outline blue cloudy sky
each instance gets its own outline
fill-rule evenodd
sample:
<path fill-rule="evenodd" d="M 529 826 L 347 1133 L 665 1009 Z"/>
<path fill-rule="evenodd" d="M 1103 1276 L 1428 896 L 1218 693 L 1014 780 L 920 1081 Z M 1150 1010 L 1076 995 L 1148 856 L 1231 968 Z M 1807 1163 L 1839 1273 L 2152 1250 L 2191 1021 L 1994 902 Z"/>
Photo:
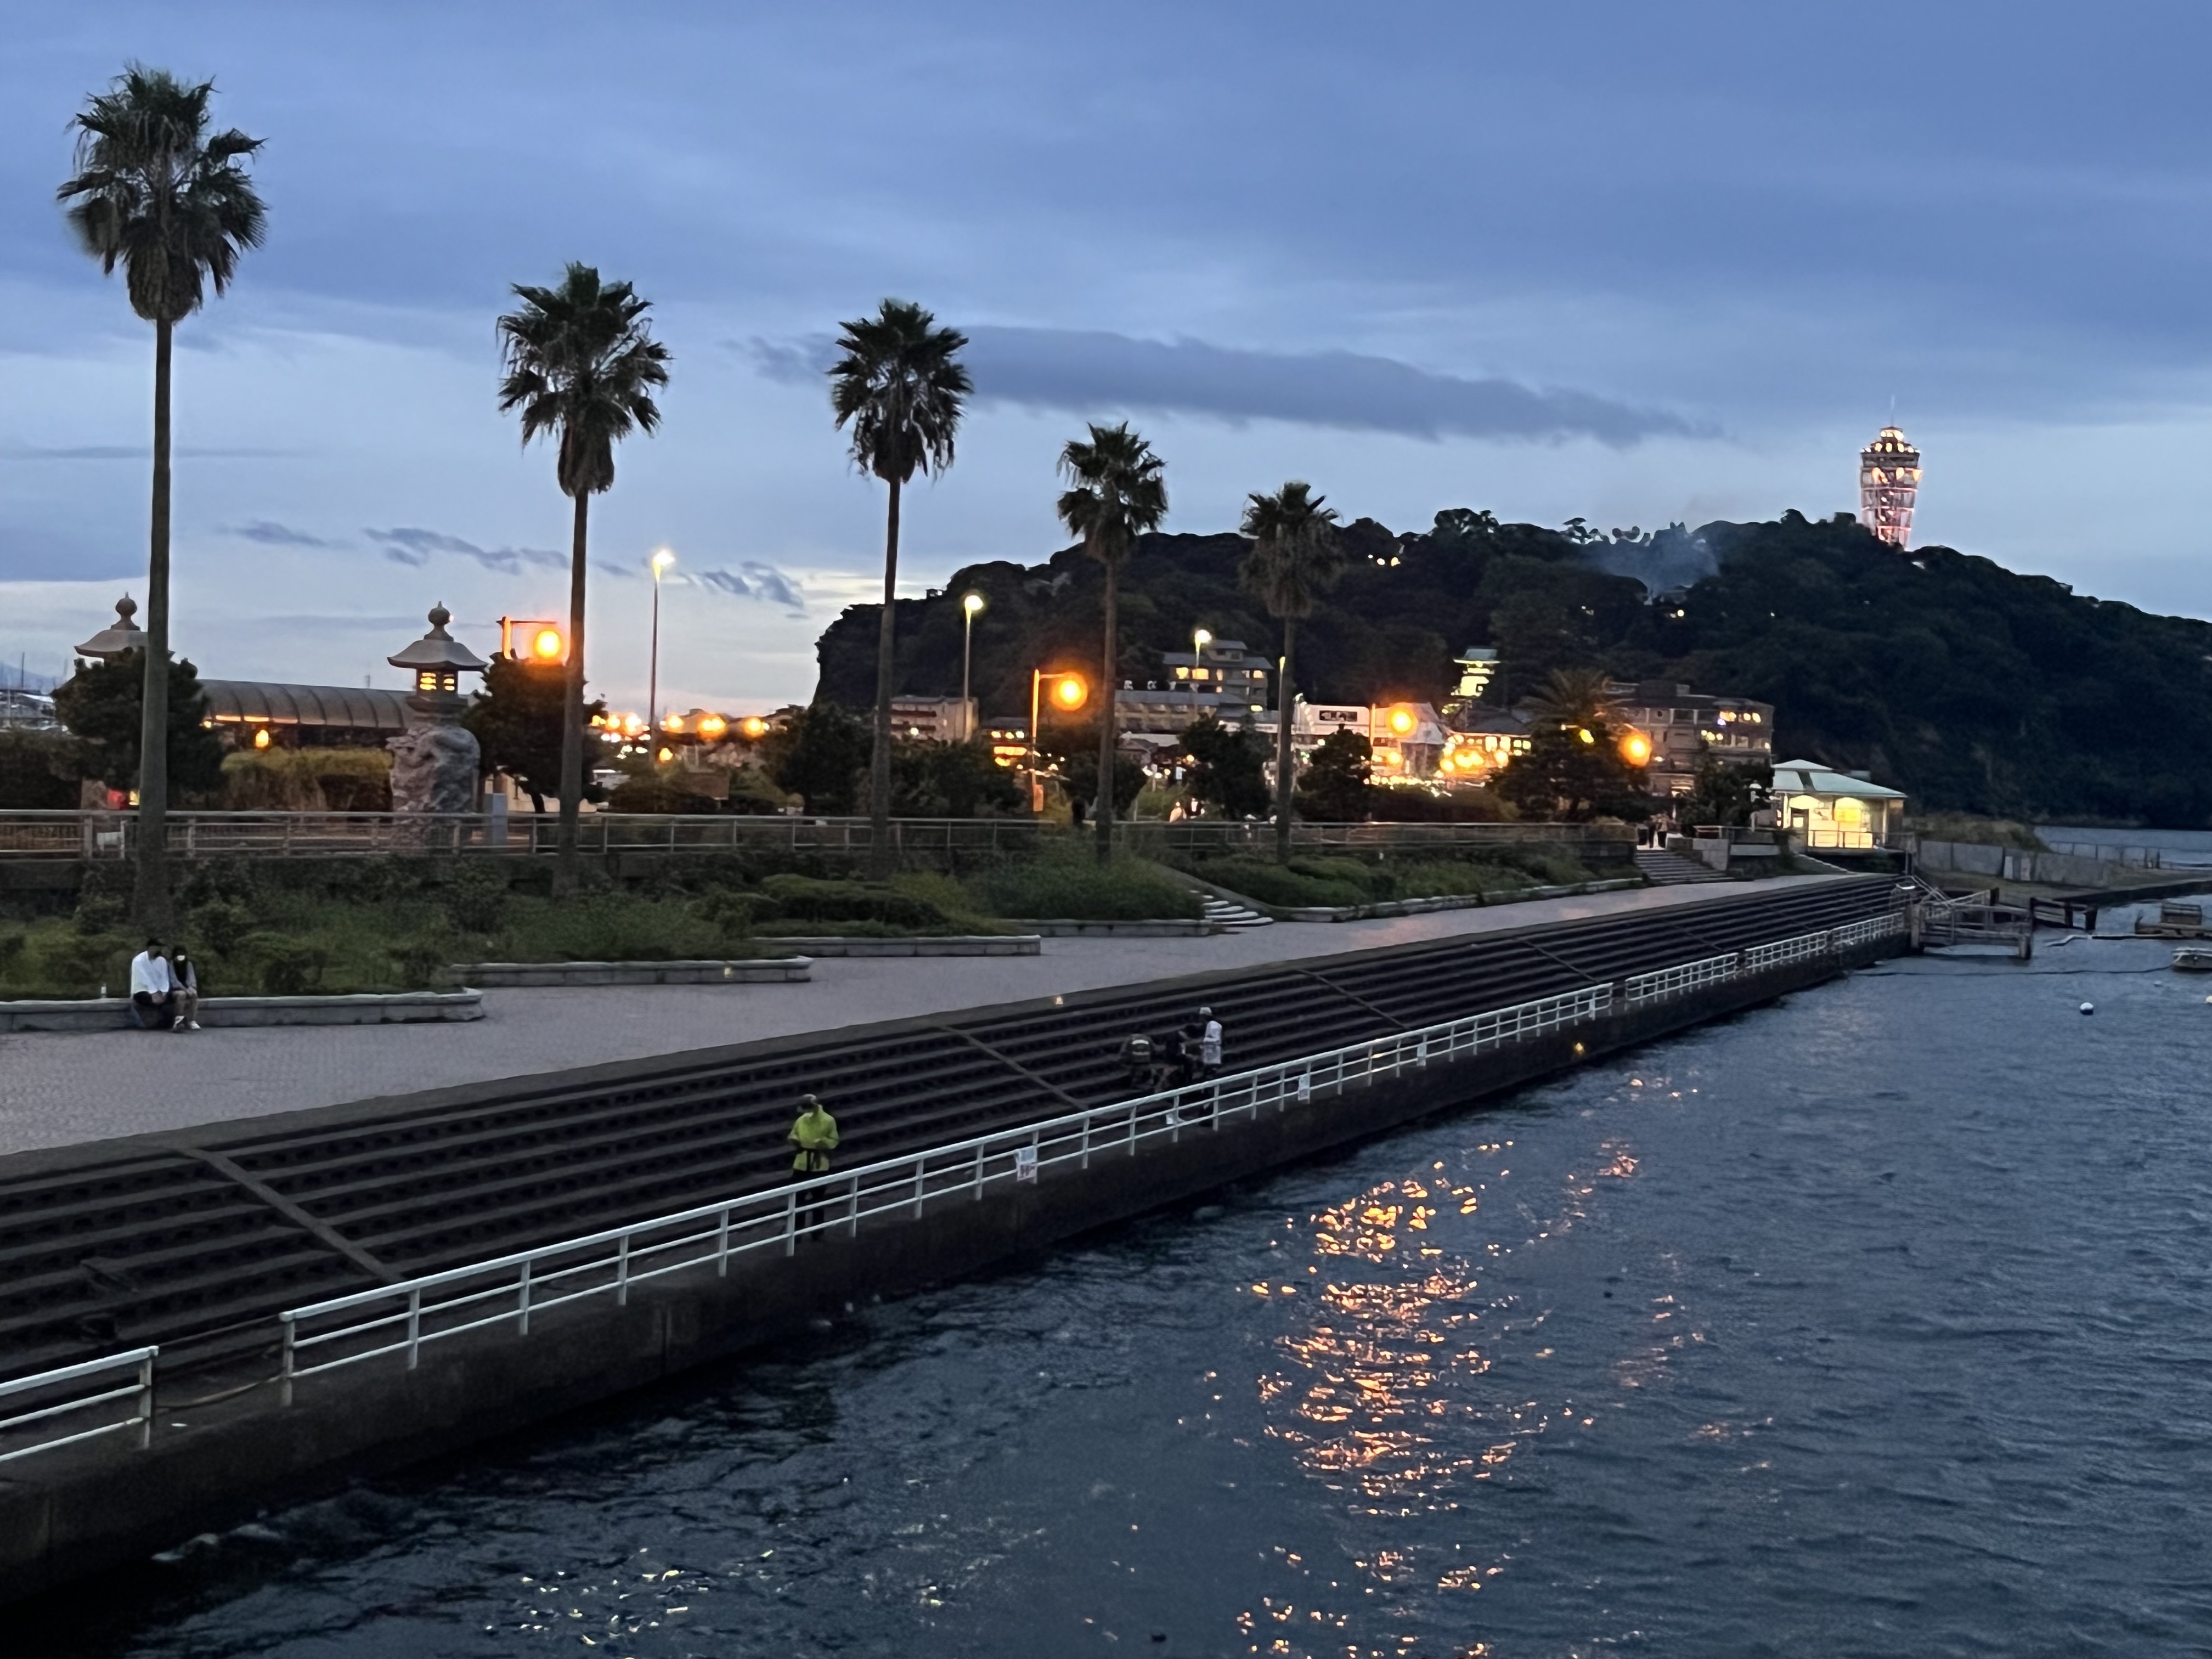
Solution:
<path fill-rule="evenodd" d="M 271 233 L 230 295 L 179 331 L 177 586 L 179 645 L 214 675 L 380 680 L 433 599 L 472 625 L 560 606 L 566 514 L 550 467 L 495 410 L 494 319 L 513 281 L 550 281 L 569 258 L 635 281 L 677 356 L 662 436 L 629 445 L 597 516 L 594 678 L 622 704 L 643 701 L 648 552 L 674 549 L 662 672 L 673 700 L 751 706 L 805 696 L 819 628 L 878 579 L 880 495 L 847 465 L 814 366 L 835 322 L 896 293 L 972 331 L 980 399 L 951 472 L 913 499 L 905 570 L 917 592 L 966 561 L 1049 551 L 1054 453 L 1085 416 L 1133 416 L 1169 459 L 1176 529 L 1226 528 L 1243 492 L 1307 476 L 1348 512 L 1415 527 L 1449 504 L 1547 523 L 1653 524 L 1853 507 L 1855 452 L 1891 410 L 1929 454 L 1921 534 L 2159 610 L 2210 614 L 2212 224 L 2202 76 L 2212 14 L 2191 4 L 1932 4 L 1900 10 L 1739 4 L 1191 4 L 769 7 L 676 3 L 1 4 L 0 72 L 0 653 L 50 672 L 143 574 L 150 333 L 69 241 L 51 198 L 69 162 L 68 115 L 129 58 L 218 80 L 221 118 L 262 137 Z"/>

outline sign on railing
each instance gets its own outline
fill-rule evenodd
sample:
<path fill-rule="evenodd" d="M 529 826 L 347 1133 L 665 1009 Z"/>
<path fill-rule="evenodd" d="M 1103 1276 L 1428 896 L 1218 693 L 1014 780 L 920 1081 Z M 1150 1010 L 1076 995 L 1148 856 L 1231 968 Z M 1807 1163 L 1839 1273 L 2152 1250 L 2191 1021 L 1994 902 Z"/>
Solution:
<path fill-rule="evenodd" d="M 153 1411 L 154 1364 L 159 1348 L 149 1346 L 0 1384 L 0 1401 L 24 1400 L 32 1403 L 0 1419 L 0 1462 L 112 1433 L 136 1430 L 139 1447 L 148 1444 Z M 82 1415 L 127 1400 L 134 1402 L 130 1416 L 35 1439 L 27 1444 L 12 1445 L 17 1431 L 35 1424 L 64 1425 L 82 1421 Z M 112 1381 L 117 1372 L 135 1371 L 131 1382 Z"/>

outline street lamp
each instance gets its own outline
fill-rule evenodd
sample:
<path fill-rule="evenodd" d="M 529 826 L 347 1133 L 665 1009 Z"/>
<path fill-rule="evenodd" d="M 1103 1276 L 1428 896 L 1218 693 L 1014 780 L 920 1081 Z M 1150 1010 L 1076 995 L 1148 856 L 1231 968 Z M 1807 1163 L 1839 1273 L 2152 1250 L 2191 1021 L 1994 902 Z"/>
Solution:
<path fill-rule="evenodd" d="M 649 562 L 653 582 L 649 675 L 647 728 L 653 729 L 657 711 L 657 670 L 659 623 L 661 580 L 665 570 L 674 563 L 675 556 L 669 550 L 663 548 L 653 552 Z"/>
<path fill-rule="evenodd" d="M 975 617 L 986 608 L 984 595 L 972 590 L 963 595 L 963 702 L 965 706 L 970 699 L 970 669 L 972 653 L 972 629 Z M 966 735 L 973 736 L 972 731 Z"/>
<path fill-rule="evenodd" d="M 1041 757 L 1038 747 L 1041 690 L 1045 680 L 1053 682 L 1052 702 L 1064 712 L 1073 712 L 1083 707 L 1088 696 L 1088 686 L 1080 673 L 1071 672 L 1047 672 L 1040 668 L 1032 670 L 1032 699 L 1029 734 L 1031 759 L 1032 811 L 1038 810 L 1041 788 Z"/>

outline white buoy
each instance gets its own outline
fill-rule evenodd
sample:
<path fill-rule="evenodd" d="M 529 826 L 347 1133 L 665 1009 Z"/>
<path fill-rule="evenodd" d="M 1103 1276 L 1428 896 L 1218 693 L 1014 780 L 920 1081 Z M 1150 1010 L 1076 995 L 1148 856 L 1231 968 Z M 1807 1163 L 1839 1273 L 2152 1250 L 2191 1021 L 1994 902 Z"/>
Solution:
<path fill-rule="evenodd" d="M 2081 1004 L 2079 1012 L 2084 1015 L 2090 1015 L 2094 1013 L 2094 1006 L 2093 1002 L 2085 1001 Z"/>

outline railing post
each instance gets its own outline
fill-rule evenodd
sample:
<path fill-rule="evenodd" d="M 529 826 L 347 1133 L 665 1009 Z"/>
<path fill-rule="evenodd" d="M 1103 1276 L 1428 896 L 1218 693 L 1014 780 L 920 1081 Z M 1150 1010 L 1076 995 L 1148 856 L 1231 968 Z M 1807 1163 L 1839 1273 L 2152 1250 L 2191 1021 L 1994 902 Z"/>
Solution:
<path fill-rule="evenodd" d="M 407 1368 L 410 1370 L 417 1368 L 419 1358 L 421 1306 L 421 1291 L 419 1286 L 410 1288 L 407 1322 Z"/>
<path fill-rule="evenodd" d="M 980 1201 L 982 1195 L 985 1161 L 985 1147 L 980 1141 L 975 1149 L 973 1173 L 972 1188 L 975 1201 Z"/>
<path fill-rule="evenodd" d="M 1079 1168 L 1087 1170 L 1089 1166 L 1091 1140 L 1092 1117 L 1086 1113 L 1082 1124 Z"/>
<path fill-rule="evenodd" d="M 282 1329 L 280 1375 L 280 1405 L 288 1407 L 293 1403 L 295 1363 L 295 1318 L 290 1311 L 279 1315 Z"/>
<path fill-rule="evenodd" d="M 794 1255 L 797 1234 L 797 1191 L 793 1189 L 787 1194 L 785 1210 L 785 1231 L 786 1255 Z"/>
<path fill-rule="evenodd" d="M 630 1236 L 625 1232 L 618 1242 L 617 1293 L 618 1305 L 626 1306 L 630 1251 Z"/>
<path fill-rule="evenodd" d="M 860 1192 L 860 1176 L 856 1173 L 848 1177 L 848 1237 L 857 1237 Z"/>
<path fill-rule="evenodd" d="M 529 1334 L 532 1286 L 532 1263 L 526 1259 L 521 1265 L 519 1283 L 518 1335 Z"/>
<path fill-rule="evenodd" d="M 727 1269 L 731 1210 L 726 1205 L 720 1212 L 718 1222 L 717 1276 L 726 1277 Z"/>
<path fill-rule="evenodd" d="M 138 1394 L 137 1406 L 139 1433 L 138 1443 L 141 1450 L 150 1446 L 150 1432 L 154 1413 L 154 1364 L 159 1348 L 149 1346 L 141 1358 L 138 1366 Z"/>
<path fill-rule="evenodd" d="M 914 1215 L 917 1220 L 922 1217 L 925 1192 L 926 1158 L 918 1154 L 915 1160 L 914 1201 Z"/>

